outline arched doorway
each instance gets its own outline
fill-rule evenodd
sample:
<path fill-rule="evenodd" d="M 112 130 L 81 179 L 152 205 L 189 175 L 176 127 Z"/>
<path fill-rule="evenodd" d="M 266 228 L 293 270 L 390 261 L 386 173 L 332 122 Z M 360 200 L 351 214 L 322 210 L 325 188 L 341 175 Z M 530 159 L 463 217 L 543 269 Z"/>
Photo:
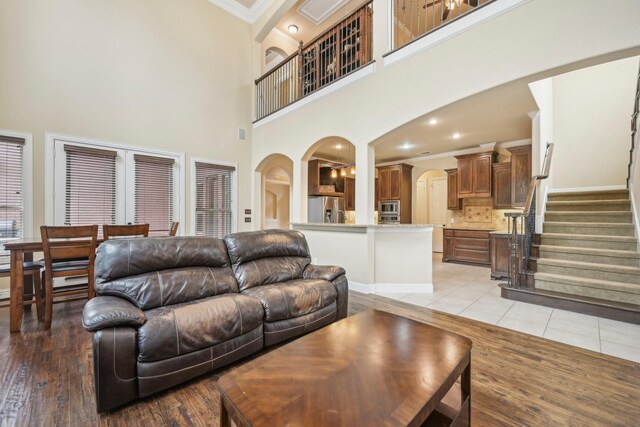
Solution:
<path fill-rule="evenodd" d="M 302 162 L 307 168 L 307 221 L 325 223 L 355 223 L 355 210 L 356 148 L 350 141 L 340 137 L 326 137 L 313 144 L 302 157 Z"/>
<path fill-rule="evenodd" d="M 259 223 L 259 229 L 265 229 L 278 228 L 287 229 L 291 220 L 291 205 L 293 166 L 293 161 L 287 156 L 280 154 L 273 154 L 264 159 L 256 168 L 256 172 L 260 185 L 260 195 L 259 202 L 257 207 L 259 214 L 256 219 Z"/>
<path fill-rule="evenodd" d="M 433 237 L 433 252 L 442 252 L 443 248 L 443 228 L 446 223 L 447 217 L 447 176 L 445 172 L 440 170 L 429 170 L 420 175 L 416 184 L 416 217 L 413 223 L 433 224 L 439 227 L 434 228 Z"/>

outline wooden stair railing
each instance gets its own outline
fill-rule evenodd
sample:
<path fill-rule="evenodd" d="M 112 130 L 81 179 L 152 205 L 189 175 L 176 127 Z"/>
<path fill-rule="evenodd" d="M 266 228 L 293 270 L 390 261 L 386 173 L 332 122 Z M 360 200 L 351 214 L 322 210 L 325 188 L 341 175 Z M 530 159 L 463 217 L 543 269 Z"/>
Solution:
<path fill-rule="evenodd" d="M 372 0 L 364 4 L 340 22 L 305 45 L 301 41 L 298 50 L 284 60 L 277 66 L 256 80 L 256 121 L 264 118 L 369 64 L 373 60 L 372 43 L 373 34 L 372 23 Z"/>
<path fill-rule="evenodd" d="M 509 218 L 509 247 L 510 253 L 508 265 L 508 277 L 507 286 L 511 288 L 525 288 L 532 287 L 532 282 L 528 280 L 532 243 L 535 232 L 536 204 L 536 194 L 539 181 L 546 179 L 549 175 L 549 171 L 553 152 L 553 143 L 548 143 L 546 149 L 541 174 L 532 177 L 529 185 L 526 202 L 522 212 L 508 213 L 504 215 Z"/>

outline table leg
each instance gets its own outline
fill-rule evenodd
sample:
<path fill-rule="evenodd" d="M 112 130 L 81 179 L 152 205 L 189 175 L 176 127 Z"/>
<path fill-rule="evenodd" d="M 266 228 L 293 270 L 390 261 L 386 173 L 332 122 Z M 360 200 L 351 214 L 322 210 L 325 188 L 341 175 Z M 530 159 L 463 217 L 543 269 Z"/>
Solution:
<path fill-rule="evenodd" d="M 220 397 L 220 427 L 230 427 L 231 425 L 229 414 L 224 404 L 224 400 L 221 394 Z"/>
<path fill-rule="evenodd" d="M 33 299 L 34 299 L 34 289 L 33 274 L 30 274 L 26 277 L 23 276 L 23 290 L 24 288 L 23 297 L 23 306 L 25 311 L 30 311 Z M 33 258 L 33 253 L 25 253 L 24 256 L 24 262 L 32 262 Z M 28 301 L 24 301 L 24 294 L 29 294 Z"/>
<path fill-rule="evenodd" d="M 23 286 L 24 272 L 23 270 L 24 254 L 21 250 L 11 250 L 10 255 L 10 332 L 20 332 L 23 315 Z"/>
<path fill-rule="evenodd" d="M 466 409 L 467 413 L 466 415 L 467 425 L 471 426 L 471 359 L 469 356 L 469 361 L 466 367 L 461 376 L 461 399 L 464 406 L 466 400 L 468 400 L 466 403 Z"/>

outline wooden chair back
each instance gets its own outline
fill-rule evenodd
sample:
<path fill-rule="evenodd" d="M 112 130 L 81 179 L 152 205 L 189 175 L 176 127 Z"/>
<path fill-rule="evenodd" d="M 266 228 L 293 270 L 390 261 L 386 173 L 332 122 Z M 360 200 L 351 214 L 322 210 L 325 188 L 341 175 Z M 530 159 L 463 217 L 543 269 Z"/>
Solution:
<path fill-rule="evenodd" d="M 94 269 L 98 229 L 98 225 L 89 225 L 85 226 L 41 226 L 41 236 L 45 258 L 44 287 L 44 317 L 45 329 L 51 328 L 54 296 L 59 298 L 80 295 L 76 298 L 91 298 L 95 297 L 94 284 Z M 72 276 L 87 276 L 87 285 L 79 287 L 72 285 L 53 289 L 53 279 L 57 277 L 70 277 Z"/>
<path fill-rule="evenodd" d="M 104 224 L 103 227 L 103 236 L 105 240 L 116 238 L 137 237 L 148 237 L 149 233 L 149 224 L 141 224 L 119 225 L 112 225 Z"/>
<path fill-rule="evenodd" d="M 172 222 L 171 227 L 169 234 L 169 236 L 176 236 L 179 228 L 179 222 Z"/>

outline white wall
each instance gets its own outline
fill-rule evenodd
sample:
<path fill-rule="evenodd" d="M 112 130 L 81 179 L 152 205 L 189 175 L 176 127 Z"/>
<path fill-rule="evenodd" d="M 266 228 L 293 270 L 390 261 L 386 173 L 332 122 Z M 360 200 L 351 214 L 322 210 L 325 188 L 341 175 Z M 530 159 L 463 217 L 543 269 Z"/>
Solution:
<path fill-rule="evenodd" d="M 633 109 L 638 69 L 638 58 L 634 57 L 587 68 L 558 76 L 553 78 L 553 119 L 555 148 L 554 153 L 554 163 L 552 167 L 554 189 L 624 185 L 627 177 L 627 165 L 629 160 L 630 138 L 629 119 Z"/>
<path fill-rule="evenodd" d="M 3 0 L 0 4 L 0 128 L 28 132 L 34 135 L 33 176 L 34 231 L 45 222 L 44 163 L 45 132 L 50 132 L 110 141 L 117 143 L 186 153 L 186 217 L 181 229 L 188 230 L 191 215 L 190 156 L 239 163 L 239 217 L 251 204 L 251 92 L 252 78 L 251 33 L 249 25 L 204 0 L 113 0 L 107 1 L 85 0 Z M 247 128 L 247 141 L 237 141 L 237 127 Z M 238 222 L 240 230 L 252 227 L 239 218 Z"/>
<path fill-rule="evenodd" d="M 575 1 L 540 0 L 530 1 L 521 6 L 400 62 L 385 67 L 381 56 L 388 43 L 386 23 L 380 24 L 380 17 L 388 12 L 388 2 L 376 0 L 374 4 L 374 45 L 375 73 L 274 120 L 256 125 L 254 129 L 253 165 L 257 165 L 272 152 L 284 153 L 294 160 L 294 193 L 292 198 L 294 222 L 305 221 L 306 213 L 302 201 L 305 197 L 306 171 L 299 161 L 312 144 L 327 136 L 345 137 L 356 146 L 358 158 L 356 198 L 357 222 L 366 223 L 373 214 L 368 212 L 373 203 L 373 164 L 369 144 L 384 134 L 413 119 L 468 96 L 510 81 L 523 78 L 540 79 L 540 73 L 545 73 L 602 55 L 630 56 L 628 49 L 640 50 L 640 35 L 635 17 L 640 16 L 640 2 L 630 0 L 622 1 L 614 8 L 597 8 L 577 7 Z M 601 31 L 594 31 L 594 22 Z"/>

